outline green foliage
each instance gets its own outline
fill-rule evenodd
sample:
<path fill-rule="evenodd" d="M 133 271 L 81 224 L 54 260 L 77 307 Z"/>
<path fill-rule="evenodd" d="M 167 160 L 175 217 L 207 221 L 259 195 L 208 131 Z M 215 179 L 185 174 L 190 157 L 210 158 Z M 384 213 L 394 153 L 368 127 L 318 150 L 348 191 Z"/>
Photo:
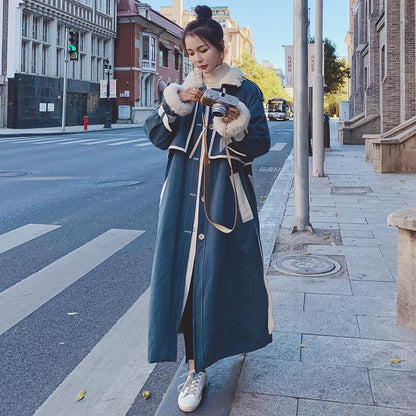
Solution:
<path fill-rule="evenodd" d="M 263 67 L 259 64 L 248 54 L 243 54 L 241 58 L 237 63 L 237 65 L 242 71 L 246 78 L 256 83 L 263 93 L 265 102 L 274 97 L 283 98 L 293 102 L 293 98 L 286 94 L 285 90 L 281 85 L 280 77 L 270 68 Z"/>
<path fill-rule="evenodd" d="M 326 93 L 324 96 L 324 111 L 328 113 L 331 116 L 335 116 L 333 115 L 339 116 L 339 102 L 342 101 L 348 100 L 347 89 L 347 85 L 348 79 L 345 75 L 342 84 L 337 91 L 330 93 Z M 343 64 L 346 69 L 347 66 L 347 61 L 340 59 L 338 60 Z"/>

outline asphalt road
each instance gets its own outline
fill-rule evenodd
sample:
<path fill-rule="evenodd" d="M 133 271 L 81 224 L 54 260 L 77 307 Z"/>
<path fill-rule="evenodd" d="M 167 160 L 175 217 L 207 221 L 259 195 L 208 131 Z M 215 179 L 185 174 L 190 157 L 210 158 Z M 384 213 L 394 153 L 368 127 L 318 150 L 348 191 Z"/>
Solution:
<path fill-rule="evenodd" d="M 36 415 L 95 415 L 88 410 L 88 400 L 76 402 L 76 394 L 84 388 L 90 398 L 95 390 L 106 393 L 107 407 L 103 414 L 153 415 L 176 368 L 176 363 L 151 366 L 145 364 L 146 352 L 141 343 L 146 326 L 146 306 L 156 230 L 159 193 L 163 182 L 166 154 L 150 144 L 141 127 L 132 129 L 89 132 L 79 135 L 36 136 L 0 139 L 0 349 L 2 357 L 0 371 L 0 414 L 7 416 L 33 415 L 40 406 Z M 269 122 L 273 150 L 254 162 L 255 189 L 260 210 L 293 144 L 293 122 Z M 133 369 L 140 367 L 142 374 L 137 378 L 126 375 L 119 380 L 111 378 L 133 349 L 137 349 Z M 144 390 L 152 391 L 150 399 L 145 401 L 140 393 Z M 178 360 L 182 358 L 183 348 L 180 341 Z M 110 410 L 115 402 L 122 404 L 115 410 Z"/>

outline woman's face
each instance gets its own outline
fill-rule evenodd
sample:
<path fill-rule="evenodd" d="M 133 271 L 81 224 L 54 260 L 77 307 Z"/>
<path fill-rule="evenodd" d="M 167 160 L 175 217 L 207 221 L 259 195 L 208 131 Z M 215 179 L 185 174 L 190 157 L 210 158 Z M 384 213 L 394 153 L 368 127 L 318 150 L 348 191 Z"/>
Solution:
<path fill-rule="evenodd" d="M 201 70 L 205 74 L 211 73 L 217 66 L 223 63 L 223 54 L 215 47 L 207 41 L 202 39 L 195 35 L 187 35 L 185 38 L 186 51 L 193 65 Z"/>

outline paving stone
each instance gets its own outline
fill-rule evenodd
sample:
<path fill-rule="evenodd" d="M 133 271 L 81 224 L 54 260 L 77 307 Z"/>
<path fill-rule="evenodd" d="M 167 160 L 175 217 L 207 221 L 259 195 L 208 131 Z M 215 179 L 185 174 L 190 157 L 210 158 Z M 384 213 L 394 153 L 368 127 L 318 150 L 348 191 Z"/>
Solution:
<path fill-rule="evenodd" d="M 256 393 L 237 393 L 236 397 L 234 401 L 230 416 L 264 416 L 268 415 L 291 416 L 296 416 L 297 412 L 297 399 L 290 397 L 284 397 L 273 395 L 267 395 Z"/>
<path fill-rule="evenodd" d="M 355 281 L 351 280 L 351 284 L 352 290 L 354 296 L 373 297 L 382 297 L 391 298 L 392 296 L 396 296 L 396 282 L 360 281 Z"/>
<path fill-rule="evenodd" d="M 351 238 L 362 239 L 360 238 L 367 239 L 373 239 L 375 238 L 373 232 L 369 230 L 365 230 L 359 229 L 361 230 L 341 230 L 341 236 L 343 240 L 346 238 Z"/>
<path fill-rule="evenodd" d="M 414 332 L 398 325 L 395 317 L 384 317 L 366 316 L 358 315 L 357 318 L 360 330 L 361 337 L 364 338 L 399 341 L 416 343 L 416 332 Z M 416 384 L 415 386 L 415 392 L 416 390 Z"/>
<path fill-rule="evenodd" d="M 415 393 L 416 389 L 416 372 L 388 371 L 390 370 L 370 370 L 369 375 L 370 381 L 374 397 L 375 403 L 382 406 L 397 407 L 403 409 L 409 409 L 416 410 L 416 397 Z"/>
<path fill-rule="evenodd" d="M 268 275 L 269 284 L 272 292 L 276 291 L 279 292 L 294 292 L 323 293 L 330 294 L 351 295 L 352 293 L 350 282 L 348 279 L 340 279 L 316 277 L 286 276 Z"/>
<path fill-rule="evenodd" d="M 348 246 L 362 246 L 366 247 L 371 246 L 378 246 L 380 245 L 380 241 L 373 238 L 351 237 L 352 238 L 346 237 L 342 237 L 343 245 Z"/>
<path fill-rule="evenodd" d="M 278 314 L 278 311 L 283 309 L 286 310 L 292 310 L 303 311 L 304 303 L 304 294 L 299 292 L 298 293 L 294 292 L 280 292 L 272 291 L 272 302 L 274 314 Z"/>
<path fill-rule="evenodd" d="M 355 315 L 336 314 L 332 313 L 312 312 L 280 311 L 274 323 L 276 331 L 297 332 L 312 334 L 333 335 L 337 336 L 358 337 L 360 336 Z"/>
<path fill-rule="evenodd" d="M 301 350 L 300 346 L 302 337 L 301 333 L 286 332 L 278 331 L 274 331 L 272 337 L 273 335 L 273 342 L 269 344 L 265 347 L 261 349 L 246 354 L 252 358 L 265 358 L 278 359 L 288 361 L 300 361 Z"/>
<path fill-rule="evenodd" d="M 390 408 L 342 403 L 338 403 L 325 401 L 309 400 L 305 400 L 301 399 L 299 403 L 297 416 L 373 416 L 416 416 L 416 412 L 394 408 Z M 265 413 L 266 416 L 269 413 Z"/>
<path fill-rule="evenodd" d="M 251 359 L 247 357 L 243 366 L 237 393 L 250 392 L 302 398 L 330 400 L 363 404 L 372 404 L 372 397 L 366 369 L 349 367 L 331 366 L 324 364 L 316 364 L 268 359 Z"/>
<path fill-rule="evenodd" d="M 339 230 L 339 224 L 336 222 L 320 222 L 320 220 L 316 221 L 314 221 L 311 223 L 313 228 L 316 229 L 334 229 Z"/>
<path fill-rule="evenodd" d="M 394 296 L 389 298 L 383 297 L 342 296 L 338 295 L 305 294 L 305 304 L 304 308 L 305 312 L 313 311 L 311 312 L 342 313 L 354 315 L 358 314 L 363 315 L 371 315 L 396 317 L 396 297 Z"/>
<path fill-rule="evenodd" d="M 375 368 L 399 371 L 416 371 L 416 344 L 404 342 L 341 337 L 335 337 L 311 335 L 303 335 L 301 343 L 307 346 L 301 350 L 301 362 L 324 363 L 330 365 L 339 365 L 361 367 L 371 369 Z M 390 361 L 393 359 L 400 359 L 404 361 L 395 364 Z"/>
<path fill-rule="evenodd" d="M 366 257 L 352 256 L 350 255 L 346 257 L 349 276 L 351 280 L 362 280 L 383 281 L 390 282 L 394 281 L 393 277 L 390 271 L 388 266 L 388 262 L 384 261 L 386 259 L 379 259 L 375 262 L 371 257 Z"/>

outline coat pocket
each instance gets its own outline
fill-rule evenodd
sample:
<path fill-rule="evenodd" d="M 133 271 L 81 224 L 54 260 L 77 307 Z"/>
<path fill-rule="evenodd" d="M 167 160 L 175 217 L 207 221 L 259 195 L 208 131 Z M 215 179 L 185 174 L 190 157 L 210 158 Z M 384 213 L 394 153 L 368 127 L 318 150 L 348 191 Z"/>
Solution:
<path fill-rule="evenodd" d="M 250 204 L 243 187 L 241 179 L 239 173 L 235 173 L 234 176 L 236 191 L 241 219 L 243 223 L 250 221 L 254 218 L 252 210 Z M 233 178 L 230 177 L 231 183 Z"/>

